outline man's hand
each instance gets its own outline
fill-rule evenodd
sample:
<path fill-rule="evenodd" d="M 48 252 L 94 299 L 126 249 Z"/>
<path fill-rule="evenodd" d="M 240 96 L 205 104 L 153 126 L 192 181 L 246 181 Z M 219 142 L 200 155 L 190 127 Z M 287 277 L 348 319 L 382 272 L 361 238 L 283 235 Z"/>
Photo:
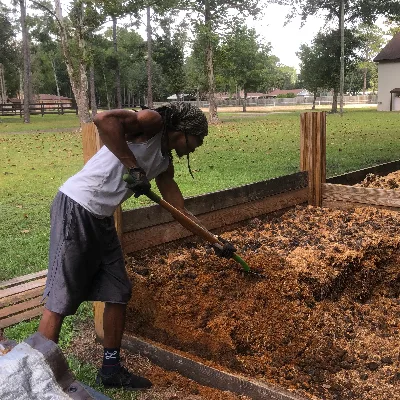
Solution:
<path fill-rule="evenodd" d="M 215 252 L 217 256 L 225 258 L 232 258 L 233 254 L 235 253 L 237 249 L 235 248 L 233 244 L 224 239 L 218 236 L 218 240 L 223 243 L 223 247 L 221 248 L 220 248 L 215 245 L 213 247 Z"/>
<path fill-rule="evenodd" d="M 149 180 L 147 179 L 145 171 L 143 169 L 139 167 L 134 167 L 136 168 L 130 168 L 128 172 L 130 176 L 133 180 L 133 182 L 127 184 L 127 187 L 134 192 L 134 196 L 137 198 L 141 195 L 146 194 L 148 193 L 151 187 Z"/>

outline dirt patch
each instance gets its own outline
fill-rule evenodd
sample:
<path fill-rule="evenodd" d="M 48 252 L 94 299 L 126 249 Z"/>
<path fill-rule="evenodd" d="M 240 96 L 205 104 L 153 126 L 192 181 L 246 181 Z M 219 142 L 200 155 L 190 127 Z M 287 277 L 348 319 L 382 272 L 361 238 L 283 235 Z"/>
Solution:
<path fill-rule="evenodd" d="M 400 249 L 400 213 L 370 208 L 342 211 L 298 206 L 279 217 L 256 219 L 222 236 L 238 245 L 239 252 L 253 269 L 266 275 L 268 279 L 257 279 L 243 273 L 235 261 L 218 259 L 211 249 L 195 241 L 187 241 L 137 253 L 128 260 L 128 271 L 133 282 L 134 294 L 129 305 L 127 330 L 132 333 L 156 341 L 201 358 L 204 362 L 221 369 L 280 385 L 301 395 L 315 399 L 353 399 L 374 400 L 399 399 L 400 371 Z"/>

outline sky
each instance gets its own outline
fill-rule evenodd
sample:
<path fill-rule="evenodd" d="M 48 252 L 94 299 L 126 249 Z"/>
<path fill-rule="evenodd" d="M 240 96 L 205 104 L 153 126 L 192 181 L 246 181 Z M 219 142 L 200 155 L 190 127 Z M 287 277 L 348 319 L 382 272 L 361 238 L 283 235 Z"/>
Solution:
<path fill-rule="evenodd" d="M 303 27 L 301 27 L 301 21 L 299 17 L 295 18 L 285 26 L 286 16 L 290 12 L 290 7 L 272 4 L 267 7 L 263 17 L 259 20 L 253 21 L 248 20 L 248 24 L 256 30 L 256 31 L 265 42 L 270 42 L 272 46 L 272 53 L 279 58 L 281 63 L 288 66 L 295 67 L 297 70 L 299 66 L 299 60 L 296 54 L 302 44 L 310 44 L 312 40 L 318 32 L 325 24 L 324 18 L 309 17 Z"/>

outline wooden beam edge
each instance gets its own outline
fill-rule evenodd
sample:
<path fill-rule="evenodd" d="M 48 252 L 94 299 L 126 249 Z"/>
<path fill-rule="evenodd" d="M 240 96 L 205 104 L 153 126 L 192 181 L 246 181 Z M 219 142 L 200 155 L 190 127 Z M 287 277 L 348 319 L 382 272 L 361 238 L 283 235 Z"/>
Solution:
<path fill-rule="evenodd" d="M 222 228 L 242 221 L 283 209 L 306 202 L 308 198 L 308 187 L 259 200 L 215 211 L 198 216 L 201 221 L 209 230 Z M 123 234 L 123 245 L 125 253 L 130 253 L 187 237 L 193 234 L 184 228 L 176 221 L 146 228 L 139 230 Z"/>
<path fill-rule="evenodd" d="M 42 314 L 44 307 L 45 306 L 40 306 L 24 312 L 0 320 L 0 329 L 4 329 L 5 328 L 23 321 L 29 320 Z"/>
<path fill-rule="evenodd" d="M 9 280 L 0 281 L 0 289 L 7 288 L 11 286 L 14 286 L 18 284 L 25 283 L 29 281 L 47 276 L 47 269 L 38 272 L 25 275 L 16 277 Z"/>
<path fill-rule="evenodd" d="M 358 208 L 364 208 L 371 207 L 384 210 L 396 212 L 400 211 L 400 207 L 393 207 L 383 206 L 372 204 L 361 203 L 345 201 L 335 201 L 323 200 L 322 207 L 331 209 L 348 210 Z"/>
<path fill-rule="evenodd" d="M 122 345 L 124 348 L 135 354 L 139 354 L 146 357 L 153 363 L 166 370 L 175 371 L 184 376 L 202 385 L 225 391 L 229 391 L 240 395 L 244 395 L 256 400 L 305 400 L 305 399 L 283 388 L 256 380 L 247 378 L 242 376 L 218 370 L 196 361 L 142 340 L 134 336 L 125 334 L 123 338 Z"/>
<path fill-rule="evenodd" d="M 250 201 L 254 201 L 305 188 L 308 184 L 308 172 L 298 172 L 293 174 L 275 178 L 268 180 L 214 192 L 192 197 L 185 198 L 185 207 L 197 216 L 212 211 L 218 211 L 218 210 L 246 203 Z M 122 212 L 123 232 L 125 233 L 164 223 L 170 222 L 173 220 L 170 214 L 157 205 L 151 205 Z"/>
<path fill-rule="evenodd" d="M 6 298 L 6 297 L 20 293 L 39 287 L 44 287 L 46 282 L 46 278 L 41 278 L 36 280 L 25 283 L 0 290 L 0 299 Z"/>
<path fill-rule="evenodd" d="M 343 201 L 356 203 L 389 207 L 394 208 L 400 207 L 400 190 L 372 188 L 356 187 L 347 185 L 329 184 L 323 184 L 323 197 L 324 201 Z"/>

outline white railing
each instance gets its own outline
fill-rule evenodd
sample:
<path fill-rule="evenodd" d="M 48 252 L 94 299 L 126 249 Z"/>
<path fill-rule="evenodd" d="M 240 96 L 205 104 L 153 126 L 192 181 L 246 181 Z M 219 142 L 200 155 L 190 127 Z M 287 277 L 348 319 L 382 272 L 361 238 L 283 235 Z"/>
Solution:
<path fill-rule="evenodd" d="M 294 98 L 283 98 L 263 99 L 247 98 L 247 106 L 253 107 L 254 106 L 265 106 L 269 107 L 280 106 L 307 105 L 313 105 L 313 96 L 299 96 Z M 377 104 L 377 95 L 359 95 L 357 96 L 344 96 L 344 105 L 353 104 Z M 217 107 L 239 107 L 243 105 L 243 99 L 238 100 L 232 99 L 226 100 L 217 100 Z M 333 96 L 322 96 L 316 98 L 316 105 L 331 105 L 333 100 Z M 209 107 L 209 101 L 189 101 L 189 103 L 202 107 Z M 164 102 L 155 102 L 154 107 L 160 106 Z"/>

